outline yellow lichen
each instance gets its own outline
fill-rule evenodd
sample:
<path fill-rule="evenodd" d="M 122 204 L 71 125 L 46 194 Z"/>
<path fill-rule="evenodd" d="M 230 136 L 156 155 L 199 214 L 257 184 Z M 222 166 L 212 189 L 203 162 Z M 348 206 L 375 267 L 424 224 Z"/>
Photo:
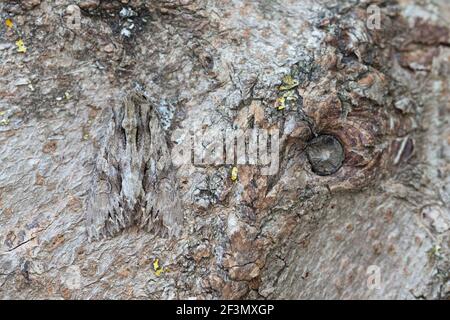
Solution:
<path fill-rule="evenodd" d="M 282 80 L 283 84 L 277 88 L 281 91 L 291 90 L 299 85 L 299 82 L 296 80 L 290 75 L 289 75 L 284 76 Z"/>
<path fill-rule="evenodd" d="M 238 169 L 237 167 L 233 167 L 231 171 L 231 179 L 232 181 L 236 181 L 238 178 Z"/>
<path fill-rule="evenodd" d="M 157 257 L 153 262 L 153 268 L 155 275 L 159 277 L 162 273 L 167 272 L 167 269 L 165 269 L 161 267 L 160 267 L 159 263 L 159 259 Z"/>
<path fill-rule="evenodd" d="M 157 259 L 159 258 L 155 259 L 153 263 L 153 267 L 155 271 L 158 269 L 159 269 L 159 259 Z"/>
<path fill-rule="evenodd" d="M 25 47 L 24 43 L 22 39 L 18 39 L 20 40 L 17 40 L 15 44 L 16 44 L 17 48 L 17 52 L 21 53 L 25 53 L 27 50 L 26 45 Z"/>
<path fill-rule="evenodd" d="M 286 105 L 285 107 L 285 99 L 286 101 L 285 97 L 279 97 L 276 101 L 276 107 L 278 110 L 282 110 L 285 109 Z"/>
<path fill-rule="evenodd" d="M 282 110 L 286 108 L 288 102 L 297 101 L 298 99 L 298 98 L 295 93 L 295 90 L 291 90 L 284 92 L 281 97 L 277 98 L 276 103 L 275 101 L 275 106 L 278 110 Z"/>
<path fill-rule="evenodd" d="M 8 18 L 8 19 L 5 20 L 5 24 L 8 28 L 12 28 L 13 26 L 13 22 L 12 20 Z"/>

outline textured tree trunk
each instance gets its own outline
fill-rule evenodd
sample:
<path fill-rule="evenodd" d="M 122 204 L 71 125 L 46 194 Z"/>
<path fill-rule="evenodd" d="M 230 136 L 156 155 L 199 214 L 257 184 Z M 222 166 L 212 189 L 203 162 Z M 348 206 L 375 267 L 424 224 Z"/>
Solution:
<path fill-rule="evenodd" d="M 47 299 L 164 299 L 187 298 L 212 299 L 379 299 L 448 299 L 450 292 L 449 272 L 450 210 L 449 86 L 450 82 L 450 7 L 447 1 L 322 0 L 234 1 L 183 1 L 24 0 L 0 2 L 0 298 Z M 214 163 L 200 156 L 204 152 L 216 155 Z M 258 152 L 250 153 L 252 141 L 258 143 Z M 231 134 L 233 151 L 226 146 Z"/>

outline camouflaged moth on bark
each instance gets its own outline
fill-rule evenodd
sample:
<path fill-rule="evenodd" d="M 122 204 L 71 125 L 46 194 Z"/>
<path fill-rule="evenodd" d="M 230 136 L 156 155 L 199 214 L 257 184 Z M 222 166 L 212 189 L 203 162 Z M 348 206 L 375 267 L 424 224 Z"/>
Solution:
<path fill-rule="evenodd" d="M 145 96 L 137 92 L 133 92 L 126 97 L 121 105 L 113 108 L 106 135 L 95 165 L 91 193 L 88 201 L 86 215 L 88 234 L 90 238 L 97 238 L 114 235 L 122 230 L 133 226 L 162 235 L 176 235 L 179 231 L 183 216 L 180 202 L 178 198 L 174 174 L 171 168 L 171 159 L 165 136 L 156 112 Z"/>

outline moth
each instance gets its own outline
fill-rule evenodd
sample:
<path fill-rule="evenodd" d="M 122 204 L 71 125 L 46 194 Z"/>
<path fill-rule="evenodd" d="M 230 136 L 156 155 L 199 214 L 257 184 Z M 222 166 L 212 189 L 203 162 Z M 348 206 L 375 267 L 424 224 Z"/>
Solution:
<path fill-rule="evenodd" d="M 177 191 L 175 175 L 172 166 L 169 147 L 157 113 L 155 109 L 144 95 L 137 91 L 133 91 L 126 97 L 120 105 L 113 107 L 108 118 L 109 124 L 99 153 L 95 163 L 92 184 L 86 207 L 86 214 L 87 232 L 90 239 L 97 239 L 107 236 L 113 236 L 125 229 L 134 226 L 147 231 L 164 236 L 172 236 L 179 233 L 183 215 Z"/>

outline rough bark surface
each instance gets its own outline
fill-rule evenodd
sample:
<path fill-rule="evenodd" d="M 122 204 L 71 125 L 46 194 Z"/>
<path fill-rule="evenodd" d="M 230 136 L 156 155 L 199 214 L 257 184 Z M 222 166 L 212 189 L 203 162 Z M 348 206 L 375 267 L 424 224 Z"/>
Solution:
<path fill-rule="evenodd" d="M 142 299 L 343 298 L 444 299 L 449 297 L 450 187 L 449 163 L 450 5 L 444 1 L 331 1 L 205 1 L 176 0 L 156 1 L 29 0 L 0 2 L 0 298 L 65 299 Z M 253 128 L 279 131 L 280 164 L 276 175 L 264 175 L 256 165 L 213 165 L 173 164 L 173 151 L 194 133 L 206 133 L 205 149 L 229 127 L 243 131 Z M 368 5 L 377 4 L 381 11 L 381 29 L 367 28 Z M 378 269 L 381 281 L 377 289 L 369 285 L 371 265 Z"/>

